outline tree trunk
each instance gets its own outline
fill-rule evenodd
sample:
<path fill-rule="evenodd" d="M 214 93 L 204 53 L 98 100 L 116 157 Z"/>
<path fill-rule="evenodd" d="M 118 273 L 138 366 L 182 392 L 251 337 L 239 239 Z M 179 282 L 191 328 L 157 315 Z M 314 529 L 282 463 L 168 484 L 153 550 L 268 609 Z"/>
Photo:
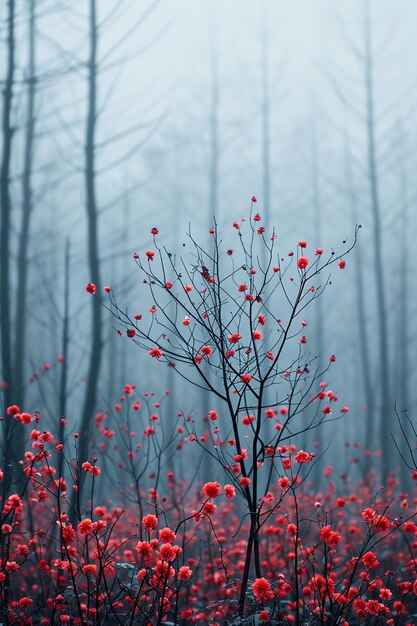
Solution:
<path fill-rule="evenodd" d="M 362 252 L 362 243 L 359 239 L 354 256 L 357 316 L 359 327 L 359 347 L 361 370 L 361 375 L 365 397 L 366 410 L 365 445 L 367 449 L 372 449 L 375 445 L 375 407 L 373 386 L 371 374 L 371 362 L 368 343 L 366 327 L 366 310 L 365 295 L 363 271 L 364 263 Z M 357 196 L 354 189 L 354 184 L 350 164 L 350 159 L 346 142 L 345 143 L 345 177 L 348 190 L 348 197 L 350 204 L 351 213 L 355 224 L 358 224 L 358 203 Z M 370 457 L 365 457 L 364 470 L 364 475 L 367 474 L 370 468 Z"/>
<path fill-rule="evenodd" d="M 375 121 L 373 55 L 372 57 L 372 37 L 370 13 L 370 3 L 365 2 L 365 72 L 367 148 L 371 206 L 373 218 L 373 235 L 376 284 L 377 312 L 379 336 L 380 392 L 380 439 L 382 455 L 382 475 L 384 480 L 387 475 L 387 462 L 390 457 L 392 446 L 390 436 L 390 426 L 393 410 L 391 399 L 389 369 L 389 357 L 387 311 L 384 278 L 385 261 L 382 251 L 382 221 L 380 201 L 376 152 Z"/>
<path fill-rule="evenodd" d="M 11 315 L 10 282 L 10 219 L 11 209 L 9 183 L 13 132 L 11 121 L 15 64 L 15 35 L 14 31 L 15 9 L 15 0 L 8 0 L 7 34 L 7 71 L 3 95 L 2 130 L 3 134 L 2 157 L 0 176 L 1 227 L 0 240 L 0 305 L 1 355 L 2 377 L 4 385 L 3 394 L 4 404 L 1 411 L 4 415 L 6 407 L 12 404 L 14 397 L 11 340 L 11 327 L 10 323 Z M 3 486 L 4 491 L 3 495 L 8 492 L 12 479 L 13 469 L 12 464 L 13 454 L 11 437 L 15 421 L 5 416 L 3 436 L 4 471 L 5 475 Z"/>
<path fill-rule="evenodd" d="M 85 163 L 86 205 L 88 225 L 88 254 L 90 274 L 90 279 L 96 286 L 97 294 L 101 294 L 101 286 L 98 243 L 98 220 L 96 200 L 95 177 L 95 136 L 97 117 L 97 42 L 98 36 L 97 27 L 96 0 L 90 0 L 90 53 L 88 65 L 88 110 L 85 151 Z M 91 423 L 95 411 L 100 369 L 102 348 L 102 309 L 98 297 L 92 297 L 91 302 L 91 346 L 88 376 L 86 383 L 86 390 L 80 428 L 79 449 L 79 464 L 87 460 Z M 83 484 L 80 484 L 79 495 L 79 502 L 83 504 L 82 489 Z"/>
<path fill-rule="evenodd" d="M 15 401 L 19 406 L 24 404 L 24 386 L 25 374 L 24 369 L 26 346 L 26 332 L 27 316 L 26 311 L 28 264 L 28 254 L 32 205 L 32 190 L 31 185 L 35 123 L 35 91 L 36 87 L 35 68 L 35 0 L 30 0 L 29 7 L 29 37 L 28 60 L 27 93 L 27 106 L 23 177 L 22 182 L 22 219 L 19 237 L 18 254 L 16 308 L 15 372 Z"/>

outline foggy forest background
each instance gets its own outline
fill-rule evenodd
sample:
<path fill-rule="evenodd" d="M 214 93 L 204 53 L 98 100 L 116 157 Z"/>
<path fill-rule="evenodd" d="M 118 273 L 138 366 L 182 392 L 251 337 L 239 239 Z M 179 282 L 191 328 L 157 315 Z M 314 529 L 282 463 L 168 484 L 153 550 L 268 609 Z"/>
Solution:
<path fill-rule="evenodd" d="M 125 0 L 9 0 L 0 4 L 1 140 L 1 259 L 0 276 L 2 408 L 13 402 L 33 412 L 37 410 L 54 425 L 65 414 L 72 429 L 115 403 L 125 383 L 136 384 L 141 392 L 171 390 L 167 410 L 205 415 L 214 402 L 162 365 L 153 362 L 126 337 L 118 337 L 116 320 L 84 290 L 87 282 L 111 286 L 119 303 L 130 310 L 146 306 L 132 253 L 148 249 L 151 227 L 159 227 L 161 244 L 181 255 L 190 223 L 195 238 L 208 244 L 213 219 L 229 234 L 233 221 L 248 213 L 252 195 L 267 225 L 276 227 L 280 251 L 286 254 L 301 239 L 327 250 L 353 237 L 355 224 L 361 224 L 358 243 L 347 259 L 345 272 L 334 272 L 328 289 L 310 314 L 310 352 L 326 363 L 332 353 L 338 358 L 329 375 L 329 384 L 350 408 L 350 414 L 320 435 L 322 447 L 330 446 L 325 459 L 342 467 L 359 453 L 344 442 L 357 443 L 401 465 L 391 435 L 399 432 L 395 410 L 417 416 L 415 271 L 417 134 L 417 39 L 415 35 L 417 5 L 413 0 L 389 1 L 257 0 L 163 0 L 154 2 Z"/>

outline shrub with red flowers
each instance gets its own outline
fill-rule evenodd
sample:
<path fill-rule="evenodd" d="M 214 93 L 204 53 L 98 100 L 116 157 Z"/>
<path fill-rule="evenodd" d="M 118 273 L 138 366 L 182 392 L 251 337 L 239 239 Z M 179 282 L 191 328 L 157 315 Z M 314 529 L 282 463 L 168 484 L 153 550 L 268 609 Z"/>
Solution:
<path fill-rule="evenodd" d="M 277 234 L 257 227 L 263 216 L 257 213 L 239 223 L 235 222 L 237 245 L 232 254 L 224 250 L 217 224 L 210 230 L 213 245 L 206 252 L 189 233 L 193 254 L 191 260 L 179 259 L 159 245 L 154 235 L 152 259 L 158 264 L 151 264 L 138 255 L 135 261 L 149 290 L 153 302 L 149 324 L 136 323 L 118 306 L 113 291 L 109 295 L 109 308 L 125 330 L 135 329 L 134 342 L 199 386 L 206 389 L 224 404 L 224 414 L 202 438 L 194 421 L 188 427 L 190 438 L 215 458 L 245 504 L 250 523 L 241 582 L 239 609 L 242 613 L 251 575 L 262 578 L 259 541 L 262 526 L 281 504 L 286 491 L 273 501 L 267 497 L 273 480 L 282 478 L 277 469 L 281 464 L 284 471 L 291 471 L 293 462 L 299 466 L 289 482 L 292 490 L 301 482 L 302 466 L 313 461 L 314 454 L 302 451 L 295 456 L 285 443 L 296 434 L 304 433 L 325 422 L 338 398 L 325 392 L 324 371 L 314 370 L 314 360 L 302 348 L 308 342 L 304 332 L 306 321 L 299 322 L 300 315 L 324 290 L 327 281 L 316 283 L 318 277 L 342 257 L 332 251 L 326 259 L 323 252 L 309 265 L 308 258 L 297 253 L 296 262 L 297 277 L 289 276 L 294 258 L 292 252 L 287 264 L 283 263 L 276 248 Z M 226 448 L 222 436 L 229 430 L 232 435 Z M 300 241 L 296 250 L 304 252 L 308 242 Z M 300 417 L 308 412 L 309 417 L 307 425 Z M 278 319 L 273 312 L 276 306 L 281 311 Z M 176 324 L 177 319 L 186 320 L 186 324 Z M 343 251 L 346 256 L 354 244 Z M 267 259 L 262 266 L 260 258 Z"/>

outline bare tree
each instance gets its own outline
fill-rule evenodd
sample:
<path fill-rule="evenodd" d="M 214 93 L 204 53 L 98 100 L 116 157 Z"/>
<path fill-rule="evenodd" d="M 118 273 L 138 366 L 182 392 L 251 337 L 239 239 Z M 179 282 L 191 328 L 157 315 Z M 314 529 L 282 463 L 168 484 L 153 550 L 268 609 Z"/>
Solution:
<path fill-rule="evenodd" d="M 1 351 L 2 373 L 4 385 L 4 403 L 6 407 L 12 403 L 13 395 L 12 348 L 11 319 L 10 243 L 11 223 L 10 174 L 13 129 L 11 121 L 15 67 L 15 0 L 8 0 L 6 76 L 3 95 L 2 129 L 3 135 L 2 156 L 0 174 L 1 231 L 0 236 L 0 267 Z M 11 461 L 13 457 L 11 446 L 11 438 L 13 421 L 5 419 L 3 444 L 4 450 L 4 465 L 6 474 L 3 487 L 8 490 L 12 477 Z"/>
<path fill-rule="evenodd" d="M 14 401 L 19 405 L 24 404 L 24 369 L 26 350 L 27 302 L 28 267 L 28 255 L 30 231 L 30 224 L 33 206 L 32 187 L 32 173 L 35 130 L 35 99 L 36 91 L 35 56 L 36 52 L 35 45 L 35 32 L 36 24 L 35 20 L 36 0 L 29 0 L 29 14 L 28 27 L 29 35 L 27 73 L 26 81 L 27 87 L 27 100 L 24 157 L 24 163 L 22 181 L 22 214 L 18 244 L 16 306 L 16 336 L 14 353 L 15 357 L 15 378 Z"/>
<path fill-rule="evenodd" d="M 101 283 L 98 235 L 98 218 L 96 194 L 96 154 L 95 150 L 97 115 L 97 56 L 98 34 L 96 0 L 90 0 L 89 5 L 90 47 L 88 65 L 88 93 L 87 116 L 85 143 L 85 173 L 86 207 L 88 230 L 88 260 L 91 279 L 100 293 Z M 102 309 L 98 300 L 94 298 L 91 304 L 91 338 L 90 357 L 86 390 L 80 425 L 81 437 L 79 451 L 79 457 L 82 462 L 86 459 L 88 447 L 88 435 L 92 416 L 95 410 L 102 352 Z"/>

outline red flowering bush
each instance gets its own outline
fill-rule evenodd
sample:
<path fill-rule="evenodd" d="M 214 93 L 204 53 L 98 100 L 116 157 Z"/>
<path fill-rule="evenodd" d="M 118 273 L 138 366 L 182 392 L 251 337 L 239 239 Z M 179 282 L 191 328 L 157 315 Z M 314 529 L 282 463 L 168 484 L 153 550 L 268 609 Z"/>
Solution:
<path fill-rule="evenodd" d="M 143 623 L 144 616 L 149 624 L 170 622 L 224 624 L 235 623 L 241 587 L 251 521 L 240 516 L 236 486 L 210 481 L 202 485 L 176 481 L 171 470 L 155 499 L 144 476 L 138 490 L 143 513 L 138 519 L 133 500 L 126 500 L 124 488 L 118 491 L 122 507 L 115 506 L 116 491 L 111 503 L 90 501 L 74 525 L 69 519 L 67 484 L 51 462 L 68 447 L 58 449 L 53 433 L 43 430 L 38 416 L 38 428 L 28 432 L 28 446 L 23 464 L 25 482 L 21 493 L 13 493 L 2 501 L 1 516 L 0 608 L 8 623 L 35 624 L 40 614 L 44 624 Z M 417 604 L 417 567 L 412 553 L 417 549 L 417 528 L 414 509 L 405 515 L 404 500 L 417 502 L 417 494 L 396 493 L 397 482 L 391 478 L 383 494 L 374 499 L 377 487 L 370 479 L 356 484 L 345 475 L 333 481 L 328 471 L 327 487 L 317 494 L 311 482 L 302 479 L 299 469 L 313 460 L 292 444 L 280 451 L 290 463 L 283 476 L 263 496 L 258 537 L 263 576 L 250 578 L 242 612 L 270 624 L 306 623 L 412 625 Z M 88 473 L 93 486 L 92 494 L 100 491 L 98 481 L 108 485 L 106 473 Z M 91 465 L 97 467 L 107 464 L 106 447 Z M 97 414 L 97 434 L 107 440 L 103 419 Z M 132 385 L 125 387 L 133 405 L 137 402 Z M 129 412 L 125 402 L 117 417 Z M 126 451 L 120 447 L 119 460 Z"/>
<path fill-rule="evenodd" d="M 323 291 L 325 283 L 314 284 L 317 277 L 342 258 L 332 251 L 326 260 L 322 249 L 310 266 L 307 258 L 299 253 L 307 248 L 307 241 L 297 242 L 296 277 L 290 275 L 294 254 L 290 251 L 286 265 L 276 250 L 276 234 L 258 226 L 263 217 L 258 213 L 233 224 L 237 235 L 237 248 L 224 252 L 216 223 L 210 230 L 213 245 L 206 251 L 189 235 L 194 254 L 191 260 L 179 259 L 159 245 L 157 236 L 153 236 L 152 260 L 159 263 L 149 263 L 149 252 L 134 255 L 144 284 L 148 285 L 153 303 L 149 309 L 150 323 L 143 325 L 144 314 L 130 318 L 116 303 L 114 292 L 109 293 L 109 308 L 123 327 L 118 334 L 135 330 L 133 341 L 189 380 L 211 392 L 224 406 L 224 414 L 211 413 L 212 428 L 205 434 L 199 433 L 194 421 L 186 425 L 190 440 L 198 444 L 215 458 L 244 503 L 250 520 L 238 610 L 243 608 L 251 575 L 263 578 L 259 544 L 260 529 L 266 518 L 280 506 L 287 492 L 273 501 L 271 512 L 267 512 L 271 481 L 283 478 L 275 469 L 281 465 L 284 471 L 290 471 L 294 463 L 299 466 L 288 487 L 295 488 L 301 481 L 301 466 L 314 460 L 314 453 L 301 451 L 296 456 L 286 443 L 295 433 L 302 434 L 325 422 L 338 398 L 332 392 L 325 392 L 324 371 L 314 370 L 313 359 L 304 352 L 306 320 L 299 321 L 299 316 Z M 279 298 L 280 319 L 273 314 L 271 304 Z M 206 503 L 205 513 L 215 508 L 214 503 Z M 229 431 L 227 448 L 221 435 Z M 301 416 L 308 413 L 307 425 Z M 267 259 L 262 266 L 260 258 Z M 271 394 L 277 396 L 271 403 Z M 206 491 L 207 497 L 216 497 Z M 342 253 L 348 254 L 352 246 Z"/>

